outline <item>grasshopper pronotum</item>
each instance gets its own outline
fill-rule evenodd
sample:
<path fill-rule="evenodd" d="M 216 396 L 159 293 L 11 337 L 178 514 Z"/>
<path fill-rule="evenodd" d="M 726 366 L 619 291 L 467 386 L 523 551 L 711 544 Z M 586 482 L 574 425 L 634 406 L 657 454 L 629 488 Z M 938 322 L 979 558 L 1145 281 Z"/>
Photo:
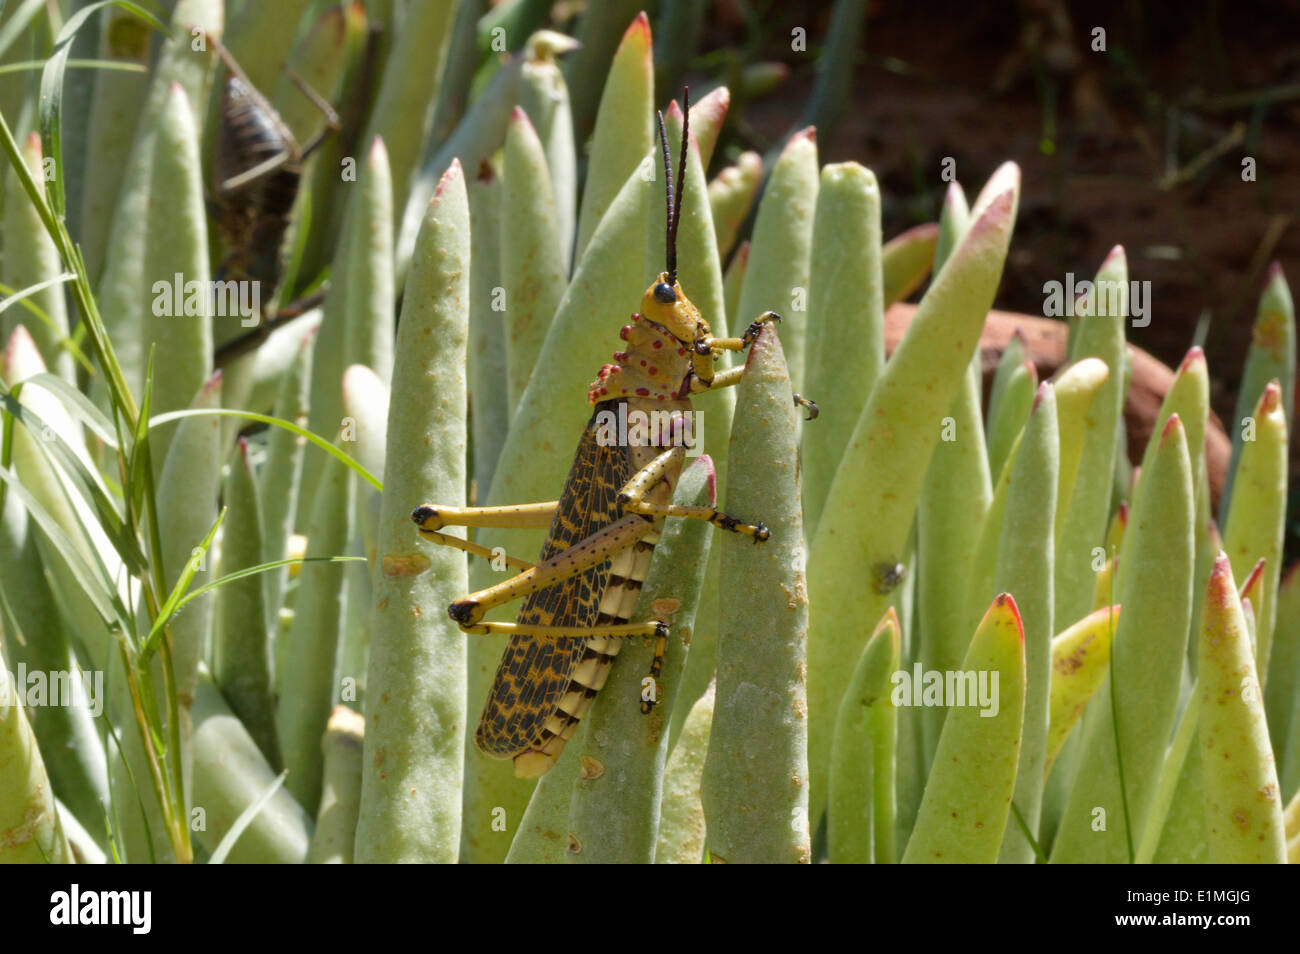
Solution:
<path fill-rule="evenodd" d="M 583 434 L 559 500 L 514 506 L 458 508 L 419 505 L 411 515 L 424 537 L 484 557 L 492 555 L 482 546 L 437 531 L 444 527 L 550 527 L 537 565 L 510 557 L 507 564 L 523 572 L 450 604 L 449 613 L 465 633 L 510 635 L 476 731 L 476 745 L 491 758 L 513 758 L 518 777 L 540 776 L 551 768 L 605 681 L 624 636 L 657 636 L 657 657 L 669 635 L 667 625 L 658 620 L 629 621 L 666 516 L 709 520 L 714 526 L 764 541 L 770 534 L 762 523 L 749 524 L 710 507 L 673 505 L 672 498 L 687 452 L 673 437 L 685 428 L 692 395 L 737 384 L 745 368 L 715 369 L 715 360 L 723 351 L 742 351 L 754 341 L 763 325 L 780 317 L 765 311 L 739 338 L 716 338 L 676 280 L 676 237 L 683 187 L 674 194 L 670 154 L 662 114 L 658 115 L 667 190 L 666 268 L 644 293 L 641 310 L 621 332 L 627 350 L 615 353 L 616 364 L 603 365 L 587 396 L 595 410 Z M 627 443 L 612 445 L 599 434 L 601 413 L 668 414 L 671 426 L 639 434 L 629 429 Z M 482 621 L 489 609 L 524 597 L 515 623 Z M 677 182 L 682 185 L 689 145 L 689 96 L 687 92 Z M 795 397 L 814 413 L 815 405 Z"/>

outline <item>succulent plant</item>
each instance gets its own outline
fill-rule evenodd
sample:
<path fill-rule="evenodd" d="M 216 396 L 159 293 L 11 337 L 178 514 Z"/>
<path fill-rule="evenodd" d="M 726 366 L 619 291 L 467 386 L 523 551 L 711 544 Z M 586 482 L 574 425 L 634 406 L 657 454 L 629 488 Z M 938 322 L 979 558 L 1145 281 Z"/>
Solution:
<path fill-rule="evenodd" d="M 582 397 L 642 290 L 661 270 L 665 216 L 652 117 L 691 62 L 707 3 L 663 3 L 656 37 L 638 3 L 589 3 L 572 37 L 547 28 L 549 3 L 177 0 L 166 23 L 132 3 L 19 4 L 0 39 L 45 56 L 36 70 L 0 75 L 0 143 L 6 155 L 0 407 L 0 697 L 0 756 L 0 861 L 517 862 L 1079 862 L 1300 860 L 1300 575 L 1281 573 L 1295 353 L 1295 310 L 1280 266 L 1269 273 L 1241 392 L 1219 539 L 1207 473 L 1208 367 L 1199 347 L 1176 370 L 1140 468 L 1124 445 L 1129 263 L 1116 246 L 1069 322 L 1069 360 L 1043 381 L 1018 338 L 1004 349 L 985 413 L 978 347 L 1013 238 L 1022 174 L 1012 162 L 996 170 L 971 204 L 954 182 L 937 221 L 884 241 L 878 179 L 855 161 L 821 166 L 815 128 L 798 128 L 765 158 L 740 148 L 716 155 L 732 94 L 719 84 L 692 106 L 677 255 L 681 283 L 719 338 L 770 308 L 785 319 L 753 341 L 738 388 L 699 398 L 707 453 L 684 470 L 676 503 L 726 507 L 771 529 L 761 546 L 693 521 L 669 521 L 636 613 L 666 619 L 671 635 L 654 707 L 639 706 L 654 642 L 634 636 L 558 763 L 538 781 L 476 750 L 471 733 L 503 647 L 495 637 L 465 635 L 446 611 L 452 601 L 505 578 L 497 555 L 538 553 L 542 530 L 478 530 L 472 538 L 492 559 L 428 545 L 409 517 L 416 504 L 491 505 L 555 499 L 590 411 Z M 306 143 L 327 123 L 290 78 L 304 78 L 341 116 L 303 166 L 276 260 L 275 300 L 212 282 L 232 250 L 208 211 L 232 189 L 212 176 L 231 118 L 220 42 L 264 96 L 259 117 Z M 839 0 L 808 116 L 835 122 L 866 5 Z M 905 334 L 886 356 L 886 312 L 929 280 Z M 792 390 L 816 400 L 819 418 L 801 420 Z M 86 70 L 69 70 L 71 51 L 98 47 Z M 677 142 L 686 117 L 670 104 L 667 141 Z M 45 7 L 68 14 L 53 31 Z"/>

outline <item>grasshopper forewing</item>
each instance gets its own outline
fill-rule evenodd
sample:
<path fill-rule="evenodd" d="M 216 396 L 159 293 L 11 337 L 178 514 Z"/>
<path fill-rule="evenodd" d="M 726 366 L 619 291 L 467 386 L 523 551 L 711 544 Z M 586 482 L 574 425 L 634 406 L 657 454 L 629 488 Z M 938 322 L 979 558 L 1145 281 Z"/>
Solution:
<path fill-rule="evenodd" d="M 708 520 L 719 528 L 765 540 L 769 533 L 762 523 L 749 524 L 710 507 L 673 505 L 672 499 L 687 452 L 680 439 L 691 411 L 691 395 L 737 384 L 744 367 L 716 371 L 715 360 L 722 352 L 746 349 L 765 323 L 780 319 L 773 311 L 762 314 L 740 338 L 716 338 L 677 282 L 675 245 L 682 190 L 674 194 L 670 154 L 661 114 L 658 118 L 667 187 L 667 267 L 644 293 L 640 311 L 620 332 L 626 347 L 601 369 L 587 396 L 594 408 L 558 501 L 517 506 L 470 508 L 419 506 L 411 516 L 426 538 L 485 557 L 491 554 L 477 544 L 438 531 L 444 527 L 550 527 L 537 565 L 509 557 L 508 564 L 523 571 L 509 579 L 452 603 L 448 612 L 465 633 L 510 635 L 476 731 L 476 745 L 491 758 L 512 758 L 518 777 L 540 776 L 552 767 L 606 680 L 624 636 L 657 636 L 661 647 L 668 633 L 664 622 L 630 620 L 666 516 Z M 609 441 L 601 423 L 610 414 L 657 416 L 667 427 L 628 429 L 626 442 Z M 488 609 L 523 598 L 515 623 L 483 622 Z M 689 139 L 689 95 L 687 91 L 677 182 L 683 183 Z"/>

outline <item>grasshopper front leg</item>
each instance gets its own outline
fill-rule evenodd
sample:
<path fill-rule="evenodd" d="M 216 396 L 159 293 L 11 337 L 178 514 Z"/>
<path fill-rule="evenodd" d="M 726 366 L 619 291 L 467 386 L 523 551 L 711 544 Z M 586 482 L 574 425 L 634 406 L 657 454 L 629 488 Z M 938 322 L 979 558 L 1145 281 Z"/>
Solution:
<path fill-rule="evenodd" d="M 772 322 L 778 322 L 782 320 L 780 315 L 772 311 L 766 311 L 753 321 L 741 337 L 719 338 L 707 337 L 696 343 L 696 351 L 702 354 L 706 351 L 712 352 L 727 351 L 739 351 L 747 349 L 757 337 L 763 326 Z"/>
<path fill-rule="evenodd" d="M 722 351 L 739 351 L 747 349 L 754 341 L 764 325 L 774 321 L 781 321 L 780 315 L 768 310 L 753 321 L 740 338 L 705 338 L 696 344 L 696 353 L 712 355 Z M 698 374 L 690 379 L 689 393 L 694 394 L 707 393 L 736 385 L 744 375 L 745 366 L 738 366 L 715 373 L 706 383 Z M 807 421 L 815 419 L 819 413 L 819 407 L 815 402 L 796 393 L 793 397 L 794 403 L 808 411 Z"/>

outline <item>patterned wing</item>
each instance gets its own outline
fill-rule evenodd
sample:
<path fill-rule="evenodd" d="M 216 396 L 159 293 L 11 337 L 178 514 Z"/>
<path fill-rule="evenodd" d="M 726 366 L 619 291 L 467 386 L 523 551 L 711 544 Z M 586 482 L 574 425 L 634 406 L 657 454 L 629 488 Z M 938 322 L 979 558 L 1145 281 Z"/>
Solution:
<path fill-rule="evenodd" d="M 617 650 L 599 654 L 588 645 L 606 641 L 583 638 L 538 638 L 513 636 L 505 649 L 476 732 L 476 745 L 488 755 L 504 759 L 525 751 L 546 734 L 557 735 L 546 727 L 560 711 L 560 704 L 583 658 L 591 654 L 612 656 Z M 623 515 L 616 495 L 632 474 L 626 446 L 603 446 L 596 439 L 595 413 L 584 431 L 541 555 L 542 561 L 562 552 Z M 601 621 L 601 602 L 610 578 L 611 562 L 607 561 L 576 576 L 527 596 L 516 619 L 519 623 L 590 626 Z M 618 402 L 608 402 L 595 408 L 597 413 Z M 566 717 L 560 721 L 567 725 L 578 720 Z"/>

